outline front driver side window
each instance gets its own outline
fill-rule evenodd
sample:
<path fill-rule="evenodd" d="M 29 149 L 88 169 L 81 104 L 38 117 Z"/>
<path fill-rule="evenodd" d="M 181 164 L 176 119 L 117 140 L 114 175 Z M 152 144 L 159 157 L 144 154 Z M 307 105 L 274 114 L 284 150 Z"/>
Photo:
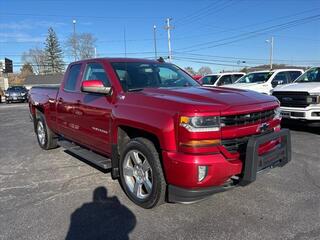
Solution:
<path fill-rule="evenodd" d="M 105 87 L 111 87 L 110 82 L 102 65 L 98 63 L 91 63 L 87 64 L 83 80 L 101 80 L 103 83 Z"/>
<path fill-rule="evenodd" d="M 232 84 L 232 79 L 231 75 L 224 75 L 226 76 L 222 76 L 219 81 L 218 86 L 229 84 Z"/>
<path fill-rule="evenodd" d="M 279 72 L 281 73 L 277 73 L 277 74 L 273 80 L 273 82 L 277 82 L 279 84 L 286 84 L 288 83 L 287 78 L 286 72 Z"/>

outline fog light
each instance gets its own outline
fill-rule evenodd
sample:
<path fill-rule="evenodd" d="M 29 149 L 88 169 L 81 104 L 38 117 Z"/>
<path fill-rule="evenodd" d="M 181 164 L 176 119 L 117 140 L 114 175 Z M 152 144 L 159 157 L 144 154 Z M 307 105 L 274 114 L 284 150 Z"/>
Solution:
<path fill-rule="evenodd" d="M 320 117 L 320 112 L 312 112 L 311 116 Z"/>
<path fill-rule="evenodd" d="M 209 167 L 205 166 L 198 166 L 198 181 L 200 182 L 204 180 L 204 179 L 207 175 L 207 168 Z"/>

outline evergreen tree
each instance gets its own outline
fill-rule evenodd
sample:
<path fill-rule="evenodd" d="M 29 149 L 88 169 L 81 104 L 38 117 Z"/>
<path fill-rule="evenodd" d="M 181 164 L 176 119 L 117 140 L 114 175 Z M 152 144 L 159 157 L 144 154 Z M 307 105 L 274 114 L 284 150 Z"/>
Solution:
<path fill-rule="evenodd" d="M 48 30 L 48 35 L 46 39 L 45 46 L 46 68 L 47 72 L 52 73 L 62 72 L 64 70 L 63 53 L 58 40 L 57 36 L 52 27 L 51 26 Z"/>

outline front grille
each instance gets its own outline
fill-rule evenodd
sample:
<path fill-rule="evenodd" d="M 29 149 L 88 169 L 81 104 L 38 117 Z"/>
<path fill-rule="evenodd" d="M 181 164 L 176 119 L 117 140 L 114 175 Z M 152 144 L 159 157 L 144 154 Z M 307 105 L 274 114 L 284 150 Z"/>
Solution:
<path fill-rule="evenodd" d="M 251 124 L 258 122 L 263 122 L 268 120 L 274 118 L 275 112 L 274 114 L 274 110 L 269 110 L 265 111 L 251 113 L 238 115 L 226 116 L 222 116 L 221 118 L 221 122 L 222 126 L 235 126 Z"/>
<path fill-rule="evenodd" d="M 307 92 L 281 92 L 275 91 L 277 92 L 273 92 L 273 96 L 277 97 L 280 102 L 280 105 L 286 107 L 293 107 L 304 108 L 310 105 L 307 102 L 307 96 L 309 96 L 309 93 Z"/>
<path fill-rule="evenodd" d="M 250 135 L 252 136 L 247 136 L 239 138 L 227 139 L 223 139 L 221 142 L 222 146 L 231 153 L 238 153 L 242 156 L 244 156 L 246 152 L 247 144 L 249 140 L 250 137 L 255 135 Z M 268 134 L 274 131 L 271 129 L 260 135 Z"/>

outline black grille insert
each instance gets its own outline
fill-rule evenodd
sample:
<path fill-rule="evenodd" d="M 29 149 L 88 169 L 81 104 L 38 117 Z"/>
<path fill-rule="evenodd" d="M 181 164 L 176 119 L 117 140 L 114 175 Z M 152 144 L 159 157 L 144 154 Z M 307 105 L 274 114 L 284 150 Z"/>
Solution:
<path fill-rule="evenodd" d="M 274 118 L 275 112 L 274 114 L 274 110 L 268 110 L 266 111 L 257 112 L 251 113 L 238 115 L 226 116 L 222 116 L 221 118 L 221 122 L 222 126 L 232 126 L 245 125 L 254 123 L 259 122 L 263 122 L 268 120 Z"/>
<path fill-rule="evenodd" d="M 277 97 L 280 102 L 280 105 L 286 107 L 297 107 L 304 108 L 310 105 L 307 102 L 307 96 L 309 96 L 309 93 L 307 92 L 285 92 L 275 91 L 277 92 L 273 92 L 273 96 Z"/>

